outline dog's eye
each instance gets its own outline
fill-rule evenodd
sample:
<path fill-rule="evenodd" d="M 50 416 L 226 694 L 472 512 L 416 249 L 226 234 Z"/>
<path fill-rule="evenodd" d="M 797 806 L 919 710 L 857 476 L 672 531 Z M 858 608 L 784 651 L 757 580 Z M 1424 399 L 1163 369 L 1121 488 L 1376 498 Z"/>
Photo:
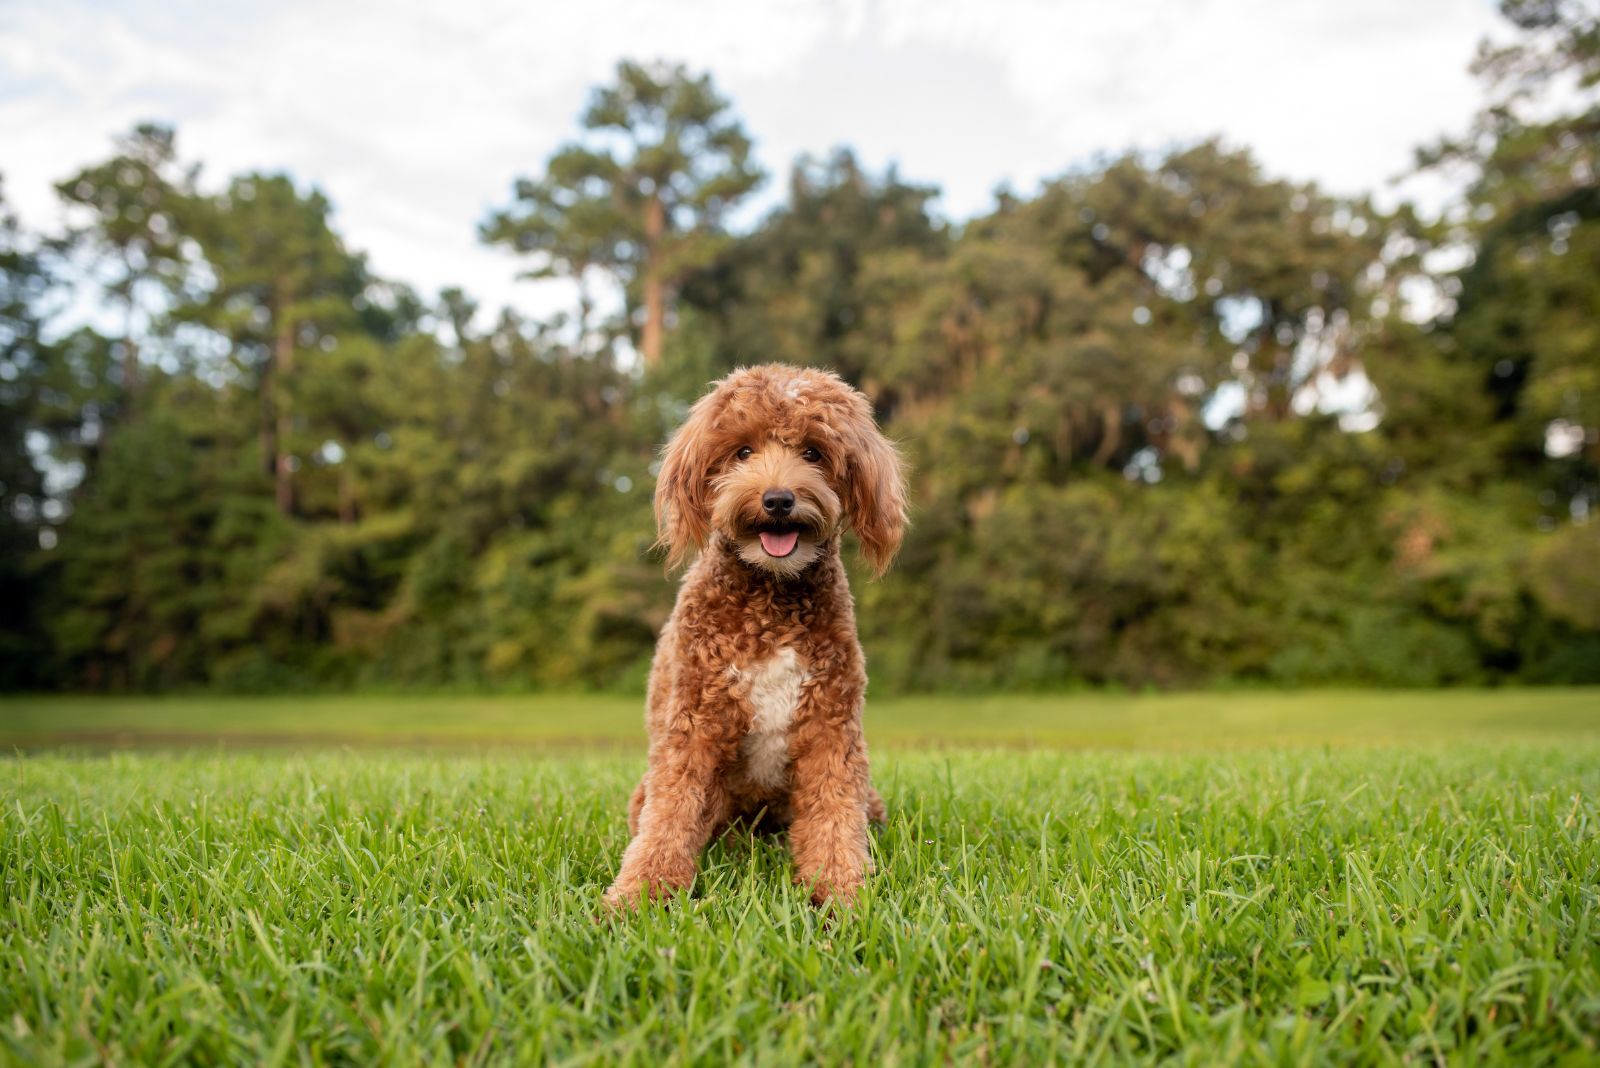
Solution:
<path fill-rule="evenodd" d="M 743 446 L 736 451 L 736 459 L 741 461 L 748 460 L 753 454 L 753 449 L 748 446 Z"/>
<path fill-rule="evenodd" d="M 818 449 L 814 447 L 808 447 L 801 452 L 802 458 L 808 462 L 813 463 L 821 462 L 822 455 Z"/>

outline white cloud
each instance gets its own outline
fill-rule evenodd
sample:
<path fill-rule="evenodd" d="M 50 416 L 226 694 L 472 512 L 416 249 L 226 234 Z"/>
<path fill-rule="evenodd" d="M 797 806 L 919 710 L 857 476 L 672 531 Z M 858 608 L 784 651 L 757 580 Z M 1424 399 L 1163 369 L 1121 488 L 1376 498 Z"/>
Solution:
<path fill-rule="evenodd" d="M 835 0 L 829 3 L 591 1 L 583 3 L 289 0 L 271 5 L 123 0 L 15 0 L 0 17 L 0 156 L 8 197 L 34 226 L 50 226 L 56 217 L 50 182 L 107 152 L 111 137 L 146 117 L 174 121 L 184 153 L 205 162 L 212 182 L 247 168 L 282 169 L 325 188 L 351 245 L 368 251 L 376 268 L 429 290 L 455 282 L 487 302 L 542 310 L 563 296 L 512 281 L 517 265 L 475 241 L 475 224 L 574 129 L 589 87 L 607 78 L 619 57 L 668 57 L 711 71 L 745 117 L 766 165 L 779 177 L 764 195 L 776 198 L 792 156 L 847 141 L 875 167 L 897 159 L 905 176 L 945 187 L 944 210 L 958 217 L 981 211 L 1002 179 L 1024 188 L 1096 152 L 1223 134 L 1231 143 L 1251 145 L 1270 170 L 1352 191 L 1373 188 L 1408 165 L 1412 145 L 1465 122 L 1479 97 L 1464 69 L 1479 38 L 1496 27 L 1492 9 L 1477 0 L 1352 0 L 1339 4 L 1286 4 L 1265 0 L 1124 0 L 1103 6 L 1024 0 Z"/>
<path fill-rule="evenodd" d="M 1480 100 L 1466 67 L 1479 40 L 1500 28 L 1492 6 L 1473 0 L 1349 0 L 1336 4 L 1287 4 L 1277 0 L 1132 0 L 1090 6 L 1039 0 L 998 0 L 983 4 L 943 0 L 884 0 L 876 26 L 879 39 L 896 51 L 931 45 L 984 57 L 1002 69 L 1006 85 L 1027 110 L 1014 149 L 998 166 L 1023 180 L 1051 174 L 1099 151 L 1155 146 L 1217 134 L 1255 149 L 1269 169 L 1302 179 L 1316 179 L 1343 193 L 1372 189 L 1409 167 L 1413 146 L 1465 122 Z M 955 210 L 966 213 L 983 207 L 970 184 L 952 190 Z"/>

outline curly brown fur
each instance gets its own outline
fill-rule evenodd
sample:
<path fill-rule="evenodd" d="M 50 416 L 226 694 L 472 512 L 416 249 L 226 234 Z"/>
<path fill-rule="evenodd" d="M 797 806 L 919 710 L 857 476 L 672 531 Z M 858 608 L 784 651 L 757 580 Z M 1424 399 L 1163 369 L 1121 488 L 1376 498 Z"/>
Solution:
<path fill-rule="evenodd" d="M 798 882 L 810 888 L 814 902 L 852 902 L 870 868 L 867 823 L 884 819 L 883 803 L 870 784 L 861 713 L 867 678 L 839 544 L 846 528 L 853 529 L 867 563 L 881 575 L 898 551 L 905 523 L 905 489 L 898 455 L 879 431 L 866 398 L 830 373 L 769 364 L 732 373 L 697 403 L 665 449 L 655 498 L 660 539 L 674 562 L 695 556 L 659 640 L 650 676 L 646 720 L 650 742 L 648 768 L 629 805 L 630 842 L 606 901 L 625 907 L 687 887 L 693 880 L 698 854 L 710 838 L 733 822 L 761 818 L 788 828 Z"/>

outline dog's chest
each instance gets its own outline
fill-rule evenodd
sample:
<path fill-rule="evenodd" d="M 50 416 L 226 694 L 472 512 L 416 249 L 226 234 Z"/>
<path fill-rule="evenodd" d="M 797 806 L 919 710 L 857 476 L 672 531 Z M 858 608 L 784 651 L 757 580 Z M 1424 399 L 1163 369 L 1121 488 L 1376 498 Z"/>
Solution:
<path fill-rule="evenodd" d="M 745 775 L 754 785 L 771 789 L 781 788 L 787 782 L 789 758 L 789 736 L 807 672 L 792 648 L 784 648 L 765 659 L 731 671 L 744 692 L 751 711 L 749 728 L 740 745 L 740 755 Z"/>

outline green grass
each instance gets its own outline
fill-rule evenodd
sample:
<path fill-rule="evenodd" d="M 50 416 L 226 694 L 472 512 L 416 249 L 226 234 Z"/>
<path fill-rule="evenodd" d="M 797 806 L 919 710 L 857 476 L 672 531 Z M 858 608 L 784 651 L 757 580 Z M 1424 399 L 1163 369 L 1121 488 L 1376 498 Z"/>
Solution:
<path fill-rule="evenodd" d="M 692 897 L 618 921 L 595 921 L 625 838 L 624 801 L 643 764 L 640 753 L 480 747 L 442 752 L 369 748 L 31 753 L 0 764 L 0 1058 L 21 1062 L 204 1063 L 906 1063 L 1596 1063 L 1600 1055 L 1600 721 L 1593 693 L 1030 700 L 1010 702 L 884 702 L 874 774 L 892 813 L 875 842 L 878 869 L 856 910 L 829 917 L 806 905 L 779 841 L 738 837 L 711 846 Z M 366 700 L 250 704 L 273 712 L 252 725 L 234 703 L 210 707 L 243 737 L 346 738 L 394 703 Z M 488 702 L 479 734 L 453 722 L 451 738 L 599 738 L 609 704 L 570 701 L 563 717 L 555 704 Z M 75 723 L 118 723 L 146 706 L 13 700 L 0 705 L 10 729 L 52 710 Z M 952 723 L 969 737 L 1134 746 L 1151 737 L 1166 748 L 912 748 Z M 160 702 L 169 739 L 205 717 L 205 702 Z M 420 712 L 479 704 L 419 701 L 391 739 L 437 737 Z M 538 733 L 513 709 L 541 709 Z"/>
<path fill-rule="evenodd" d="M 1487 741 L 1586 738 L 1600 742 L 1600 689 L 1553 689 L 1263 692 L 1131 696 L 1088 694 L 1064 696 L 912 697 L 869 700 L 866 720 L 870 742 L 894 745 L 1047 745 L 1057 747 L 1156 748 L 1414 742 L 1476 738 Z M 0 697 L 0 747 L 188 745 L 213 742 L 384 745 L 599 745 L 643 747 L 642 697 L 540 695 L 521 697 L 352 696 L 103 698 L 87 697 Z"/>

